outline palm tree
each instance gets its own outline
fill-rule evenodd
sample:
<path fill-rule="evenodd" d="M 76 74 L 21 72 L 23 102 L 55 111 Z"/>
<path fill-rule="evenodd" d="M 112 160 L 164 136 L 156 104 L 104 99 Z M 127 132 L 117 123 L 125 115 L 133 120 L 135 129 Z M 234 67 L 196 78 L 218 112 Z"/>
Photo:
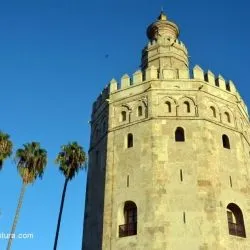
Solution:
<path fill-rule="evenodd" d="M 65 197 L 68 181 L 73 179 L 73 178 L 79 171 L 80 170 L 86 167 L 86 155 L 82 147 L 77 144 L 79 143 L 75 142 L 72 142 L 62 146 L 61 149 L 56 159 L 56 163 L 59 164 L 59 169 L 63 174 L 65 176 L 65 180 L 61 199 L 60 209 L 58 219 L 56 232 L 54 244 L 54 250 L 58 249 L 57 248 L 57 245 L 60 227 L 61 219 L 64 203 Z"/>
<path fill-rule="evenodd" d="M 13 239 L 12 235 L 14 235 L 19 216 L 21 207 L 23 202 L 24 195 L 27 185 L 33 183 L 36 179 L 38 177 L 42 178 L 47 162 L 47 153 L 45 149 L 40 148 L 40 144 L 36 142 L 32 142 L 23 145 L 24 148 L 16 150 L 15 160 L 17 163 L 17 168 L 20 175 L 22 179 L 22 186 L 16 211 L 12 227 L 10 236 L 7 247 L 7 250 L 10 250 Z"/>
<path fill-rule="evenodd" d="M 9 138 L 11 137 L 7 134 L 0 131 L 0 171 L 2 168 L 4 160 L 12 154 L 12 151 L 13 145 Z"/>

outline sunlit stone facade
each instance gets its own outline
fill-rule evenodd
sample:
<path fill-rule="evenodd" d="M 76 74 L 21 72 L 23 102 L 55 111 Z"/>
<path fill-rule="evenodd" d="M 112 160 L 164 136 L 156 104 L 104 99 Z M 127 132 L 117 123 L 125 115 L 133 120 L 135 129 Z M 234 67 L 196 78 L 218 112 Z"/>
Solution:
<path fill-rule="evenodd" d="M 91 141 L 90 145 L 83 244 L 83 250 L 166 250 L 209 250 L 250 249 L 250 183 L 249 179 L 250 163 L 250 135 L 248 111 L 233 82 L 225 80 L 221 75 L 216 76 L 210 71 L 204 72 L 198 65 L 189 70 L 188 52 L 186 47 L 179 39 L 179 30 L 177 25 L 170 21 L 163 12 L 156 21 L 147 28 L 149 43 L 142 51 L 141 70 L 135 72 L 132 77 L 125 74 L 119 84 L 113 79 L 94 103 L 91 121 Z"/>

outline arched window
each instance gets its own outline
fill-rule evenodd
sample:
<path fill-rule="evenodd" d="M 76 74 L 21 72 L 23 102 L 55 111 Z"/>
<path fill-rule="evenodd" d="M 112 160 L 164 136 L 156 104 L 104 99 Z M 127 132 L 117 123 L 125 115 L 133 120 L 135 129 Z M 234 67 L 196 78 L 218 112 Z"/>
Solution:
<path fill-rule="evenodd" d="M 171 113 L 171 103 L 169 101 L 165 102 L 165 103 L 167 107 L 167 112 Z"/>
<path fill-rule="evenodd" d="M 231 122 L 229 113 L 227 112 L 223 113 L 225 114 L 227 122 L 230 123 Z"/>
<path fill-rule="evenodd" d="M 135 203 L 131 201 L 126 201 L 124 207 L 124 225 L 120 225 L 119 228 L 119 237 L 124 237 L 134 235 L 138 234 L 137 233 L 137 207 Z"/>
<path fill-rule="evenodd" d="M 230 203 L 227 207 L 227 216 L 229 232 L 230 235 L 233 235 L 241 237 L 246 237 L 245 229 L 243 215 L 241 210 L 236 204 L 232 203 Z"/>
<path fill-rule="evenodd" d="M 175 132 L 175 141 L 180 142 L 186 141 L 185 140 L 185 138 L 184 129 L 180 127 L 177 127 L 176 131 Z"/>
<path fill-rule="evenodd" d="M 212 113 L 212 116 L 216 118 L 216 111 L 214 107 L 212 106 L 211 105 L 210 109 Z"/>
<path fill-rule="evenodd" d="M 126 111 L 122 111 L 121 114 L 121 121 L 126 121 L 126 117 L 127 119 L 126 115 L 127 117 Z"/>
<path fill-rule="evenodd" d="M 229 137 L 228 136 L 224 134 L 222 137 L 223 147 L 229 149 L 230 149 L 230 144 Z"/>
<path fill-rule="evenodd" d="M 187 101 L 185 101 L 184 104 L 186 107 L 186 112 L 189 113 L 190 113 L 190 103 Z"/>
<path fill-rule="evenodd" d="M 133 134 L 129 133 L 127 136 L 127 148 L 133 147 Z"/>
<path fill-rule="evenodd" d="M 142 106 L 138 106 L 138 116 L 142 116 L 143 112 Z"/>

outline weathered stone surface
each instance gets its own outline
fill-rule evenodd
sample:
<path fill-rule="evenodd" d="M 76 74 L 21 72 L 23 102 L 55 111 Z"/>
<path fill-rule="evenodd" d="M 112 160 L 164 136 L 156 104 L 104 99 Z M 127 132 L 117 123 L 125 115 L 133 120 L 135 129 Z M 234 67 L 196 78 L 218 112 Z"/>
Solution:
<path fill-rule="evenodd" d="M 248 237 L 250 233 L 250 180 L 249 171 L 250 131 L 248 113 L 245 105 L 232 82 L 230 91 L 225 88 L 225 81 L 220 75 L 217 79 L 220 86 L 216 86 L 214 74 L 210 71 L 205 75 L 200 67 L 194 68 L 194 78 L 190 79 L 188 72 L 187 51 L 183 44 L 178 41 L 167 40 L 162 37 L 148 44 L 148 63 L 144 57 L 145 78 L 143 81 L 141 72 L 137 72 L 133 77 L 135 84 L 131 84 L 127 75 L 123 79 L 121 88 L 117 89 L 116 82 L 112 82 L 111 90 L 106 98 L 100 98 L 92 112 L 90 148 L 84 231 L 83 250 L 156 250 L 225 250 L 236 249 L 245 250 L 250 249 L 250 241 Z M 228 235 L 227 208 L 228 203 L 235 203 L 241 208 L 244 218 L 247 238 Z M 133 201 L 137 206 L 137 235 L 119 238 L 119 225 L 125 224 L 124 213 L 124 205 L 126 201 Z M 175 132 L 178 127 L 184 128 L 185 142 L 175 142 Z M 228 136 L 230 143 L 230 149 L 223 147 L 222 138 L 224 134 Z M 133 147 L 127 148 L 127 135 L 133 133 Z M 179 51 L 174 60 L 174 49 Z M 165 75 L 162 68 L 168 68 Z M 163 31 L 162 36 L 169 34 Z M 178 72 L 171 76 L 170 72 Z"/>

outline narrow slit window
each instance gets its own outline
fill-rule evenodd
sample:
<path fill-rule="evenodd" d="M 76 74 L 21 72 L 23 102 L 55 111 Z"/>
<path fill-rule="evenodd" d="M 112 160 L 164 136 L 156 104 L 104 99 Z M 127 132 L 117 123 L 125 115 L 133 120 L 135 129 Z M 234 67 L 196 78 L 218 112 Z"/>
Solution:
<path fill-rule="evenodd" d="M 129 187 L 130 182 L 129 175 L 127 175 L 127 187 Z"/>
<path fill-rule="evenodd" d="M 185 225 L 186 223 L 186 215 L 184 211 L 183 213 L 183 221 Z"/>
<path fill-rule="evenodd" d="M 181 183 L 183 180 L 183 173 L 181 168 L 180 170 L 180 177 Z"/>
<path fill-rule="evenodd" d="M 121 114 L 121 121 L 126 121 L 127 117 L 127 115 L 126 111 L 122 111 Z"/>
<path fill-rule="evenodd" d="M 187 101 L 184 102 L 185 108 L 187 113 L 190 113 L 190 103 Z"/>
<path fill-rule="evenodd" d="M 231 121 L 230 116 L 228 112 L 223 113 L 225 114 L 226 120 L 229 124 Z"/>
<path fill-rule="evenodd" d="M 138 115 L 139 117 L 143 115 L 143 111 L 142 106 L 138 106 Z"/>
<path fill-rule="evenodd" d="M 165 103 L 167 107 L 167 112 L 170 113 L 171 113 L 171 103 L 168 101 L 166 102 Z"/>
<path fill-rule="evenodd" d="M 229 137 L 228 136 L 224 134 L 222 137 L 222 141 L 224 149 L 225 148 L 230 149 L 230 144 Z"/>
<path fill-rule="evenodd" d="M 213 117 L 216 118 L 216 111 L 214 107 L 212 106 L 211 105 L 210 109 Z"/>
<path fill-rule="evenodd" d="M 232 188 L 232 180 L 231 176 L 229 177 L 230 181 L 230 185 Z"/>
<path fill-rule="evenodd" d="M 127 136 L 127 148 L 129 148 L 133 147 L 133 134 L 129 133 Z"/>

